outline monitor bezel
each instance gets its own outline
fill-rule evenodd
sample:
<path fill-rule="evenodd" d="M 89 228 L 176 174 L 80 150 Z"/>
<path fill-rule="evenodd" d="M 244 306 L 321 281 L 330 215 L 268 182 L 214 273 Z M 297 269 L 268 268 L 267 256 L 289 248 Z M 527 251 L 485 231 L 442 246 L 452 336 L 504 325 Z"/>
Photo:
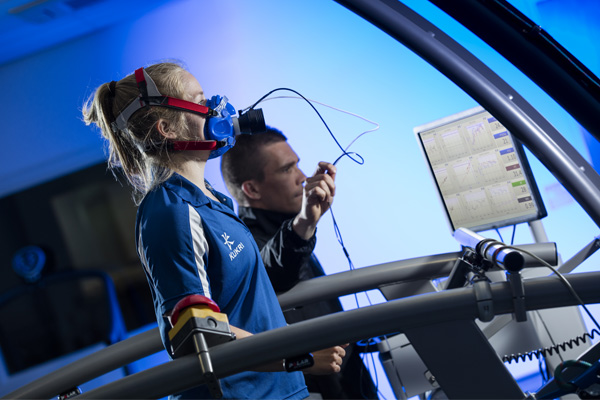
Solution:
<path fill-rule="evenodd" d="M 472 117 L 478 114 L 486 113 L 491 117 L 495 117 L 483 107 L 479 106 L 444 117 L 431 122 L 414 127 L 413 131 L 417 140 L 420 150 L 427 165 L 427 169 L 436 189 L 438 199 L 441 204 L 443 210 L 449 227 L 452 234 L 460 227 L 467 228 L 475 232 L 490 230 L 532 221 L 539 220 L 547 216 L 547 211 L 545 206 L 525 152 L 523 144 L 507 129 L 506 130 L 514 146 L 515 151 L 525 179 L 529 187 L 531 196 L 535 207 L 533 212 L 528 214 L 519 216 L 506 218 L 471 226 L 457 226 L 452 218 L 442 192 L 435 175 L 432 163 L 426 151 L 421 134 L 425 132 L 445 125 Z"/>

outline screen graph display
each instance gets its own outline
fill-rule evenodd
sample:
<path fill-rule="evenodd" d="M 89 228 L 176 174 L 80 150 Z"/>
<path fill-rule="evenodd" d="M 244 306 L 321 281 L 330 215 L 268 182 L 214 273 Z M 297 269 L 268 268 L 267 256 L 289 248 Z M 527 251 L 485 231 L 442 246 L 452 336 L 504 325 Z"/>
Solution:
<path fill-rule="evenodd" d="M 499 121 L 480 106 L 415 128 L 413 128 L 434 180 L 451 226 L 452 232 L 461 227 L 479 231 L 506 226 L 542 218 L 547 215 L 540 195 L 521 145 Z"/>

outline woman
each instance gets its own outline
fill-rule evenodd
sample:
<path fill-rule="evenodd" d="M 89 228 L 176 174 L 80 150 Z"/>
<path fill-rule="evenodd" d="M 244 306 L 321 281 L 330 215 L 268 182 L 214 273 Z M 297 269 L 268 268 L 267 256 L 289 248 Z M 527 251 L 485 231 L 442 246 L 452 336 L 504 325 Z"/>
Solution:
<path fill-rule="evenodd" d="M 220 155 L 232 145 L 233 134 L 222 127 L 231 123 L 232 106 L 225 99 L 217 96 L 207 100 L 197 79 L 177 63 L 160 63 L 137 71 L 119 81 L 102 84 L 84 106 L 83 113 L 86 124 L 96 123 L 109 143 L 109 165 L 114 168 L 121 168 L 134 189 L 137 208 L 136 237 L 138 254 L 144 267 L 153 297 L 157 319 L 165 347 L 170 350 L 167 333 L 170 328 L 169 315 L 176 303 L 187 295 L 200 294 L 211 298 L 229 318 L 231 329 L 239 339 L 286 324 L 252 236 L 234 213 L 231 199 L 213 190 L 203 177 L 207 159 Z M 283 362 L 279 362 L 259 368 L 264 372 L 248 371 L 221 379 L 224 398 L 261 398 L 300 399 L 308 396 L 301 372 L 284 372 Z M 317 353 L 315 365 L 306 372 L 319 374 L 337 372 L 345 351 L 337 346 Z M 208 389 L 204 385 L 181 394 L 185 398 L 209 398 Z"/>

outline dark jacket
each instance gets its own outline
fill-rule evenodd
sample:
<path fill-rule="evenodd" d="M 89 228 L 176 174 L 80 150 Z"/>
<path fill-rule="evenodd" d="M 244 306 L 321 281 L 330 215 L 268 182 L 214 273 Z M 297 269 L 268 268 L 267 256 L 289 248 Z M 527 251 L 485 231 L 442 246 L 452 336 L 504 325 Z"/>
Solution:
<path fill-rule="evenodd" d="M 257 243 L 269 277 L 276 292 L 281 293 L 290 289 L 298 282 L 325 275 L 322 267 L 313 253 L 316 242 L 315 235 L 307 241 L 299 237 L 292 229 L 292 221 L 295 215 L 239 206 L 238 213 L 241 219 L 249 228 Z M 356 347 L 352 345 L 346 348 L 347 353 L 340 373 L 323 376 L 305 375 L 307 385 L 310 392 L 319 392 L 324 399 L 377 399 L 376 389 Z M 338 299 L 333 299 L 307 305 L 300 308 L 283 312 L 287 322 L 292 323 L 337 312 L 344 311 Z"/>

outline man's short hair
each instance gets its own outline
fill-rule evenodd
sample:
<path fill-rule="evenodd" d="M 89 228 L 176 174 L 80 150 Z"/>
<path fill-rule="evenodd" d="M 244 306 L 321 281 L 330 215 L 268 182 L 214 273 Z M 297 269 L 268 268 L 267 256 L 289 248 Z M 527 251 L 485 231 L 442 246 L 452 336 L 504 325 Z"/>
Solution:
<path fill-rule="evenodd" d="M 261 156 L 262 148 L 270 144 L 287 141 L 286 136 L 279 130 L 268 125 L 266 132 L 257 134 L 244 134 L 237 136 L 235 145 L 221 157 L 221 171 L 226 185 L 229 192 L 236 201 L 240 204 L 246 203 L 244 194 L 241 187 L 244 182 L 250 180 L 256 180 L 260 182 L 264 179 L 264 170 L 267 160 Z"/>

